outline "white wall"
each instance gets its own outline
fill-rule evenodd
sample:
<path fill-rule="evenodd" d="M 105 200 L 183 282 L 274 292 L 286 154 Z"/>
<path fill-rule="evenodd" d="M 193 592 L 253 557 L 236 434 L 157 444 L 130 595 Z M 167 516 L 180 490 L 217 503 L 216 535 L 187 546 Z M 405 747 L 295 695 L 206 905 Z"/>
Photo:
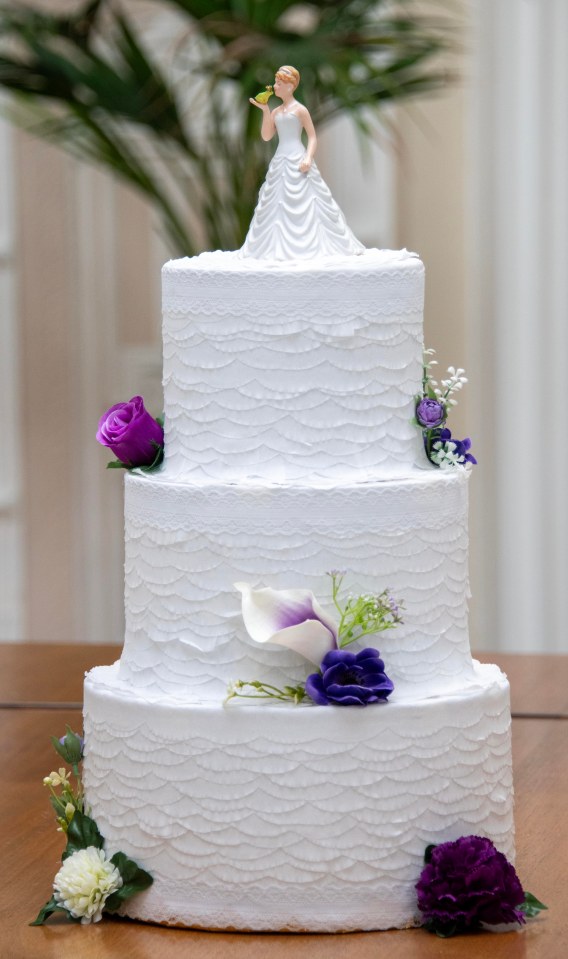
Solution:
<path fill-rule="evenodd" d="M 481 548 L 476 557 L 476 577 L 485 598 L 481 631 L 486 649 L 567 651 L 568 503 L 565 490 L 568 461 L 565 382 L 568 353 L 568 6 L 564 0 L 499 0 L 479 0 L 474 5 L 474 71 L 471 87 L 471 155 L 470 170 L 472 279 L 468 331 L 474 374 L 484 386 L 472 415 L 483 458 L 474 503 L 481 525 Z"/>

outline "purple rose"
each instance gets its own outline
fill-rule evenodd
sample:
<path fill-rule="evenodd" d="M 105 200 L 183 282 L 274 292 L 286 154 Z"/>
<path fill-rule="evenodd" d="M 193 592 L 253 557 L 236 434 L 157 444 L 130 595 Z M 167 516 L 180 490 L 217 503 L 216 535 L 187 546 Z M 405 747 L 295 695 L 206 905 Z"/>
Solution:
<path fill-rule="evenodd" d="M 333 703 L 339 705 L 357 705 L 364 706 L 387 698 L 394 688 L 392 681 L 385 675 L 383 662 L 379 656 L 379 652 L 373 648 L 367 648 L 355 654 L 342 649 L 331 650 L 323 657 L 320 673 L 311 674 L 306 680 L 305 689 L 309 696 L 319 705 L 326 705 Z"/>
<path fill-rule="evenodd" d="M 96 438 L 103 445 L 110 448 L 116 457 L 123 463 L 129 467 L 147 466 L 154 463 L 159 449 L 163 446 L 164 438 L 163 427 L 146 411 L 142 396 L 135 396 L 129 402 L 116 404 L 104 413 L 99 422 Z"/>
<path fill-rule="evenodd" d="M 416 405 L 416 418 L 419 424 L 424 428 L 431 429 L 439 426 L 446 419 L 446 411 L 444 405 L 438 401 L 430 398 L 424 398 Z"/>
<path fill-rule="evenodd" d="M 424 914 L 424 925 L 431 931 L 444 935 L 450 935 L 478 928 L 482 922 L 492 925 L 515 922 L 522 924 L 525 920 L 522 912 L 519 908 L 525 899 L 525 894 L 514 868 L 489 839 L 476 836 L 465 836 L 453 842 L 447 842 L 428 849 L 426 858 L 427 862 L 416 885 L 419 909 Z"/>

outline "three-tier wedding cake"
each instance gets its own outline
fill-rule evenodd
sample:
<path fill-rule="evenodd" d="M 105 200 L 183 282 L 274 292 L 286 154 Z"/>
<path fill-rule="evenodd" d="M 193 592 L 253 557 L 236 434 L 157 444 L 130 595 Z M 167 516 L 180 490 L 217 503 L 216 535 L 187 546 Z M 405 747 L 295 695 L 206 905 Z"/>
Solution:
<path fill-rule="evenodd" d="M 154 876 L 153 886 L 124 904 L 124 915 L 152 921 L 217 929 L 345 931 L 403 927 L 419 922 L 415 890 L 426 846 L 473 833 L 489 837 L 510 858 L 514 852 L 508 683 L 499 669 L 472 661 L 467 631 L 467 470 L 435 468 L 425 455 L 421 432 L 412 421 L 422 377 L 424 271 L 419 258 L 406 252 L 360 250 L 314 165 L 294 179 L 301 147 L 290 148 L 288 127 L 283 175 L 271 167 L 244 250 L 172 261 L 163 269 L 165 460 L 160 472 L 126 476 L 126 639 L 120 662 L 90 671 L 85 682 L 85 784 L 87 800 L 110 851 L 121 849 Z M 258 678 L 277 687 L 306 680 L 306 661 L 292 650 L 253 641 L 244 628 L 236 581 L 259 587 L 312 590 L 323 605 L 329 592 L 328 570 L 344 568 L 353 591 L 375 593 L 386 587 L 405 601 L 404 623 L 376 639 L 394 690 L 388 701 L 364 707 L 224 700 L 229 681 Z"/>

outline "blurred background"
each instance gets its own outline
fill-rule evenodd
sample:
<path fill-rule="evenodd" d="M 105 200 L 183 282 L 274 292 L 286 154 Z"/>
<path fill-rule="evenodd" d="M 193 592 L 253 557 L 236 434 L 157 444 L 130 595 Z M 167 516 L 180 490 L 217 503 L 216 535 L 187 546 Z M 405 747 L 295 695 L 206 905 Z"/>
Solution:
<path fill-rule="evenodd" d="M 0 402 L 3 438 L 0 471 L 0 639 L 94 643 L 122 642 L 122 475 L 104 470 L 109 455 L 94 441 L 98 418 L 107 407 L 140 392 L 153 413 L 161 412 L 160 266 L 171 257 L 240 244 L 270 152 L 259 140 L 259 114 L 246 104 L 284 61 L 303 72 L 299 95 L 318 122 L 318 164 L 355 233 L 368 245 L 419 251 L 427 270 L 425 337 L 444 371 L 449 364 L 465 367 L 470 381 L 450 422 L 455 435 L 471 436 L 478 461 L 471 483 L 471 629 L 473 650 L 566 652 L 568 531 L 565 373 L 568 356 L 568 6 L 564 0 L 478 0 L 290 3 L 283 0 L 164 0 L 0 2 Z"/>

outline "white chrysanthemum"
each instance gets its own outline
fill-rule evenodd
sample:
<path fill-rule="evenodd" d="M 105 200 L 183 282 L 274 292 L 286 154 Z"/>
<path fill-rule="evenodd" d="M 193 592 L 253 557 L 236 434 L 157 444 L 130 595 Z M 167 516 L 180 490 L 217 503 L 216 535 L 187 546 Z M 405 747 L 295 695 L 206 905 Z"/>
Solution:
<path fill-rule="evenodd" d="M 100 921 L 105 903 L 109 896 L 124 884 L 119 871 L 111 861 L 106 859 L 103 851 L 91 845 L 86 849 L 78 850 L 65 860 L 55 877 L 53 885 L 55 899 L 76 918 L 80 918 L 83 924 Z"/>

